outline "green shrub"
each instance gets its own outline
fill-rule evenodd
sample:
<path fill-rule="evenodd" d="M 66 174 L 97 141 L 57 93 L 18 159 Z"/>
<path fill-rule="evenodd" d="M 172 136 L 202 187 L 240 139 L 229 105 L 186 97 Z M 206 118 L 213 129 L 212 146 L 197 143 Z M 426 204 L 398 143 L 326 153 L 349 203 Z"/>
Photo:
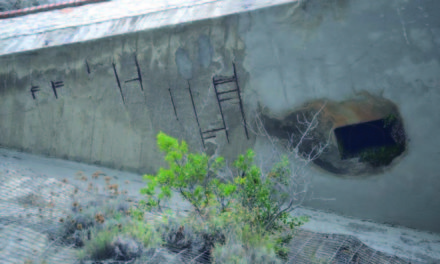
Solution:
<path fill-rule="evenodd" d="M 165 153 L 165 160 L 168 164 L 168 169 L 160 168 L 156 175 L 145 175 L 144 179 L 148 181 L 147 187 L 141 189 L 141 193 L 147 196 L 147 200 L 140 203 L 141 208 L 136 212 L 141 215 L 143 210 L 151 210 L 155 208 L 160 208 L 162 200 L 170 198 L 173 190 L 181 194 L 183 198 L 191 203 L 198 217 L 207 223 L 210 228 L 223 228 L 227 226 L 235 226 L 236 230 L 243 228 L 241 242 L 252 243 L 258 243 L 262 240 L 267 241 L 270 235 L 276 236 L 273 248 L 282 256 L 294 228 L 303 224 L 308 219 L 304 218 L 294 218 L 289 215 L 289 207 L 282 209 L 281 198 L 287 197 L 289 193 L 281 192 L 275 188 L 276 184 L 288 185 L 291 175 L 290 165 L 288 159 L 284 158 L 272 168 L 266 179 L 262 181 L 262 171 L 254 163 L 254 152 L 249 149 L 245 155 L 240 155 L 237 160 L 233 163 L 235 175 L 234 179 L 230 181 L 220 180 L 216 177 L 226 166 L 223 157 L 210 158 L 204 153 L 189 153 L 186 141 L 180 141 L 161 132 L 157 137 L 159 150 Z M 156 196 L 156 188 L 161 190 Z M 287 234 L 280 237 L 280 232 Z M 242 227 L 240 223 L 246 223 Z"/>

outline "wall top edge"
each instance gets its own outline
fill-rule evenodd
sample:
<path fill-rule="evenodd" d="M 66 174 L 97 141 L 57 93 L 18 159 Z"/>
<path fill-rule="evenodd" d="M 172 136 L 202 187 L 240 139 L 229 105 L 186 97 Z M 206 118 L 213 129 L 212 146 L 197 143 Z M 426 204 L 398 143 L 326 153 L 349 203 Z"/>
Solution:
<path fill-rule="evenodd" d="M 51 47 L 88 41 L 97 39 L 142 31 L 173 25 L 241 13 L 283 4 L 298 2 L 300 0 L 185 0 L 158 0 L 154 1 L 136 0 L 114 0 L 109 2 L 98 3 L 72 8 L 68 8 L 32 14 L 15 18 L 0 20 L 0 56 Z"/>

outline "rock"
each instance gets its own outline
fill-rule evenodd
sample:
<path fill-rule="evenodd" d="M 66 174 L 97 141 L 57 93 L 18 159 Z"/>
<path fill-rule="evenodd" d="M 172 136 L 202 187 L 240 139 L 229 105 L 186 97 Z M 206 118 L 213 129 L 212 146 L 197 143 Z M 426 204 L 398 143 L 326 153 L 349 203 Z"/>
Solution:
<path fill-rule="evenodd" d="M 194 260 L 197 261 L 201 262 L 212 261 L 212 250 L 214 249 L 214 245 L 217 243 L 221 244 L 225 244 L 226 240 L 226 238 L 224 234 L 218 231 L 214 231 L 216 232 L 209 233 L 203 232 L 198 234 L 196 238 L 193 242 L 193 252 Z"/>
<path fill-rule="evenodd" d="M 74 244 L 76 248 L 79 248 L 84 246 L 84 240 L 82 234 L 83 233 L 79 230 L 76 230 L 73 235 Z"/>
<path fill-rule="evenodd" d="M 169 231 L 165 236 L 166 245 L 169 250 L 175 253 L 179 253 L 183 250 L 191 248 L 192 243 L 192 239 L 190 234 L 188 232 L 184 232 L 185 230 L 183 226 L 180 226 L 177 230 L 174 228 Z"/>
<path fill-rule="evenodd" d="M 124 261 L 128 261 L 133 259 L 134 258 L 138 258 L 142 253 L 142 246 L 140 243 L 133 239 L 128 237 L 122 236 L 119 236 L 115 237 L 111 244 L 111 245 L 114 249 L 115 257 L 116 260 Z"/>

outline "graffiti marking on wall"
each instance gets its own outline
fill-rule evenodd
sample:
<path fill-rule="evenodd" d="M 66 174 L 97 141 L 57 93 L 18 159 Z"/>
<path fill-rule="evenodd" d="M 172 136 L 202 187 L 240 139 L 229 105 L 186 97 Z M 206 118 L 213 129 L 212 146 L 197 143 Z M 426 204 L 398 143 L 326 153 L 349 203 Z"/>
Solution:
<path fill-rule="evenodd" d="M 242 118 L 244 128 L 247 139 L 249 139 L 249 133 L 248 135 L 246 120 L 241 96 L 241 92 L 239 87 L 235 63 L 232 61 L 233 69 L 233 75 L 231 76 L 213 77 L 212 80 L 221 118 L 221 125 L 205 130 L 202 129 L 197 111 L 193 92 L 189 81 L 187 81 L 189 93 L 201 140 L 204 148 L 205 146 L 206 140 L 217 137 L 217 132 L 224 131 L 228 143 L 230 143 L 228 128 L 224 112 L 224 102 L 235 100 L 234 104 L 238 102 Z M 136 81 L 139 82 L 141 91 L 144 91 L 142 75 L 140 65 L 136 54 L 134 54 L 134 61 L 136 69 L 136 73 L 137 77 L 123 81 L 124 83 L 128 83 Z M 122 90 L 121 80 L 117 70 L 115 62 L 113 60 L 112 66 L 117 85 L 124 105 L 126 104 L 126 100 L 123 89 Z M 50 81 L 52 90 L 56 99 L 58 99 L 58 89 L 65 86 L 64 81 Z M 179 117 L 177 111 L 176 103 L 172 89 L 170 87 L 168 91 L 176 120 L 179 121 Z M 30 90 L 33 100 L 37 100 L 37 92 L 41 91 L 40 86 L 31 84 Z M 91 75 L 91 68 L 87 58 L 84 61 L 87 73 Z M 221 89 L 221 86 L 228 83 L 233 83 L 236 88 L 231 88 Z"/>
<path fill-rule="evenodd" d="M 235 99 L 238 99 L 240 110 L 242 116 L 243 124 L 245 132 L 247 139 L 249 139 L 246 120 L 242 102 L 241 94 L 239 86 L 238 81 L 235 65 L 233 62 L 233 69 L 234 75 L 226 77 L 213 77 L 212 80 L 218 104 L 221 117 L 222 126 L 207 130 L 202 131 L 195 106 L 194 99 L 190 85 L 188 80 L 188 88 L 190 95 L 191 100 L 199 131 L 202 142 L 203 147 L 205 148 L 205 140 L 217 137 L 216 136 L 216 133 L 224 130 L 227 142 L 230 143 L 229 138 L 228 128 L 226 122 L 223 111 L 222 103 L 228 101 Z M 228 90 L 224 91 L 220 91 L 218 87 L 219 86 L 227 83 L 235 83 L 235 89 Z M 228 94 L 230 96 L 223 97 Z M 171 96 L 171 90 L 170 93 Z"/>
<path fill-rule="evenodd" d="M 172 104 L 174 111 L 175 116 L 177 121 L 179 120 L 178 118 L 176 109 L 173 97 L 171 92 L 171 88 L 167 89 L 169 90 L 169 92 Z"/>
<path fill-rule="evenodd" d="M 39 86 L 33 86 L 32 84 L 30 91 L 32 95 L 34 101 L 35 99 L 36 101 L 36 98 L 35 93 L 39 91 L 40 91 Z"/>
<path fill-rule="evenodd" d="M 195 105 L 193 97 L 192 92 L 189 81 L 188 82 L 188 88 L 192 104 L 194 113 L 195 115 L 198 127 L 202 142 L 203 148 L 205 148 L 205 144 L 204 140 L 207 139 L 203 137 L 203 133 L 201 129 L 199 121 L 198 116 Z"/>
<path fill-rule="evenodd" d="M 122 89 L 119 77 L 117 72 L 115 63 L 113 62 L 112 61 L 112 65 L 113 67 L 114 73 L 117 83 L 122 99 L 122 100 L 125 105 L 125 100 Z"/>
<path fill-rule="evenodd" d="M 222 119 L 223 124 L 229 144 L 228 134 L 225 121 L 222 107 L 222 103 L 234 99 L 238 99 L 244 127 L 245 133 L 248 140 L 249 138 L 245 115 L 242 102 L 240 89 L 239 87 L 237 75 L 236 70 L 235 63 L 231 63 L 233 64 L 233 69 L 234 75 L 226 77 L 217 77 L 219 78 L 214 77 L 212 79 L 215 92 Z M 228 83 L 235 83 L 236 88 L 234 89 L 223 91 L 219 91 L 218 86 Z M 237 93 L 225 98 L 222 98 L 223 95 L 228 95 L 232 93 Z"/>
<path fill-rule="evenodd" d="M 88 74 L 90 75 L 91 74 L 91 70 L 87 60 L 85 60 L 86 69 Z"/>
<path fill-rule="evenodd" d="M 134 54 L 134 58 L 137 71 L 137 75 L 138 77 L 133 79 L 127 80 L 124 82 L 127 83 L 134 81 L 139 81 L 142 92 L 144 90 L 143 87 L 141 71 L 137 58 L 136 54 L 135 56 Z"/>
<path fill-rule="evenodd" d="M 53 89 L 54 94 L 56 99 L 58 99 L 57 90 L 55 90 L 64 86 L 64 85 L 63 81 L 51 81 L 52 91 Z"/>

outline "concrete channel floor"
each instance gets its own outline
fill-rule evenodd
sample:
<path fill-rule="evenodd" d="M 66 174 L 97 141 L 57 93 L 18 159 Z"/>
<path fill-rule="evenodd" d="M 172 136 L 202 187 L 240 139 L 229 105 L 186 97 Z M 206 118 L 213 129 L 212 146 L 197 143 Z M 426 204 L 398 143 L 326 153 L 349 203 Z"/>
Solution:
<path fill-rule="evenodd" d="M 375 250 L 407 259 L 418 259 L 426 263 L 440 263 L 440 234 L 433 233 L 406 228 L 386 225 L 349 218 L 326 212 L 305 208 L 297 208 L 292 215 L 308 215 L 311 220 L 301 228 L 308 231 L 334 234 L 353 235 L 365 244 Z M 0 148 L 0 172 L 6 170 L 13 170 L 31 174 L 41 177 L 54 178 L 58 180 L 67 179 L 69 183 L 83 189 L 87 189 L 87 183 L 79 179 L 76 175 L 79 170 L 89 177 L 98 170 L 113 178 L 111 184 L 118 184 L 123 190 L 127 190 L 129 197 L 135 200 L 140 199 L 139 189 L 144 185 L 141 175 L 84 164 L 76 162 L 38 156 Z M 176 211 L 189 209 L 190 205 L 186 203 L 175 194 L 170 203 L 170 208 Z M 105 186 L 104 179 L 98 179 L 93 183 L 98 186 Z M 428 262 L 422 260 L 430 259 Z"/>

